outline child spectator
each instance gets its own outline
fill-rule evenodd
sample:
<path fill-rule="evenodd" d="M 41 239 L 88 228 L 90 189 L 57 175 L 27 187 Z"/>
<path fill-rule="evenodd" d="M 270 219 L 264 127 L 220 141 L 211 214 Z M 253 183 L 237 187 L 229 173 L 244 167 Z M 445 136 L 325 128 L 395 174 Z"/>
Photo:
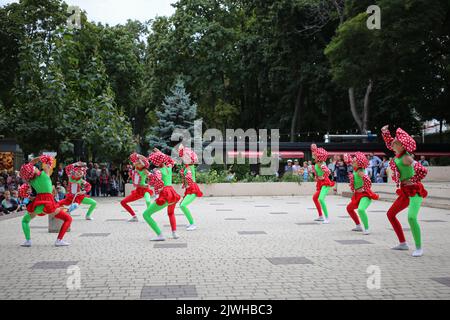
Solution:
<path fill-rule="evenodd" d="M 1 203 L 1 209 L 2 213 L 6 214 L 10 214 L 12 212 L 16 211 L 18 207 L 18 203 L 11 197 L 11 195 L 10 191 L 5 191 L 4 195 L 4 199 Z"/>

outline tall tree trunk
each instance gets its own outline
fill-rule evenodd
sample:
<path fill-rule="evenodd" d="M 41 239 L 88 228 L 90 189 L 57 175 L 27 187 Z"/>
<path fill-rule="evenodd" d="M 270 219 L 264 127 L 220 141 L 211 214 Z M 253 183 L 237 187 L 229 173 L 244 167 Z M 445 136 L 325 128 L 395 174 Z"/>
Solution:
<path fill-rule="evenodd" d="M 355 96 L 353 87 L 352 87 L 348 89 L 349 99 L 351 112 L 354 119 L 359 128 L 360 132 L 363 132 L 363 124 L 360 116 L 359 115 L 357 110 Z"/>
<path fill-rule="evenodd" d="M 297 94 L 297 96 L 294 110 L 293 117 L 291 123 L 290 142 L 295 142 L 295 136 L 297 121 L 301 110 L 303 98 L 303 84 L 300 84 Z"/>
<path fill-rule="evenodd" d="M 373 82 L 370 78 L 366 91 L 364 99 L 363 113 L 362 120 L 362 133 L 365 134 L 367 133 L 369 125 L 370 107 L 370 95 L 372 91 L 373 86 Z"/>

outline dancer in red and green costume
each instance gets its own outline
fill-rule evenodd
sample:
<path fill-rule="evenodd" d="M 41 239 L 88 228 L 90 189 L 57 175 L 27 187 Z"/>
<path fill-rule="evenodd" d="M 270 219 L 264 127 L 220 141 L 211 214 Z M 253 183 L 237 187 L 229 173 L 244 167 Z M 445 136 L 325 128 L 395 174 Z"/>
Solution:
<path fill-rule="evenodd" d="M 164 154 L 155 148 L 153 153 L 149 155 L 149 160 L 158 168 L 150 177 L 150 182 L 158 196 L 156 200 L 150 204 L 150 206 L 144 211 L 143 216 L 146 221 L 157 236 L 151 239 L 151 241 L 165 241 L 165 237 L 157 224 L 152 217 L 153 214 L 167 207 L 170 222 L 172 230 L 173 238 L 178 238 L 176 231 L 175 204 L 181 199 L 172 186 L 172 169 L 175 163 L 173 159 L 167 155 Z"/>
<path fill-rule="evenodd" d="M 150 164 L 148 160 L 145 156 L 136 153 L 132 153 L 129 158 L 134 166 L 134 170 L 131 170 L 130 173 L 135 190 L 132 191 L 130 195 L 125 198 L 121 201 L 121 204 L 132 216 L 129 222 L 138 222 L 138 218 L 133 210 L 128 204 L 128 203 L 136 201 L 140 199 L 144 198 L 146 203 L 147 209 L 151 203 L 151 196 L 153 195 L 153 191 L 148 187 L 147 179 L 151 173 L 148 170 Z"/>
<path fill-rule="evenodd" d="M 329 217 L 327 208 L 325 200 L 329 190 L 336 184 L 329 179 L 330 172 L 326 164 L 326 160 L 328 159 L 328 153 L 324 148 L 319 148 L 314 144 L 311 145 L 311 150 L 314 161 L 315 159 L 315 164 L 313 168 L 313 172 L 315 177 L 316 183 L 316 192 L 313 197 L 313 200 L 317 209 L 319 216 L 315 221 L 321 222 L 325 224 L 329 224 Z"/>
<path fill-rule="evenodd" d="M 419 257 L 423 255 L 423 251 L 421 237 L 421 232 L 417 217 L 423 200 L 428 194 L 421 182 L 427 175 L 427 169 L 418 162 L 413 159 L 412 154 L 416 149 L 416 142 L 410 135 L 400 128 L 397 129 L 395 138 L 391 137 L 388 124 L 382 128 L 382 135 L 388 149 L 394 151 L 395 157 L 390 163 L 393 181 L 397 184 L 397 191 L 398 197 L 386 214 L 399 240 L 400 244 L 392 249 L 397 250 L 409 250 L 401 224 L 395 216 L 408 207 L 408 220 L 415 243 L 416 249 L 413 253 L 413 257 Z"/>
<path fill-rule="evenodd" d="M 196 182 L 196 171 L 195 164 L 198 160 L 196 153 L 192 150 L 180 144 L 179 155 L 185 167 L 180 171 L 182 178 L 183 188 L 186 188 L 184 198 L 180 205 L 180 207 L 189 222 L 186 231 L 192 231 L 197 228 L 194 222 L 194 220 L 188 207 L 197 197 L 202 197 L 203 195 L 198 186 Z"/>
<path fill-rule="evenodd" d="M 96 207 L 97 202 L 88 196 L 87 194 L 91 189 L 91 185 L 86 181 L 82 178 L 86 175 L 87 168 L 86 164 L 82 162 L 78 162 L 66 166 L 65 170 L 67 175 L 69 179 L 68 190 L 66 197 L 58 202 L 58 206 L 70 206 L 69 211 L 73 210 L 75 205 L 85 204 L 86 205 L 90 205 L 86 215 L 86 220 L 94 220 L 91 216 Z"/>
<path fill-rule="evenodd" d="M 49 156 L 44 155 L 34 159 L 27 164 L 23 165 L 20 170 L 20 177 L 29 183 L 22 184 L 20 191 L 20 198 L 30 198 L 31 194 L 31 188 L 35 189 L 36 195 L 27 206 L 27 211 L 23 217 L 22 222 L 22 227 L 26 240 L 22 246 L 30 248 L 32 244 L 31 240 L 29 223 L 36 215 L 40 216 L 51 215 L 58 219 L 62 220 L 63 222 L 54 246 L 66 246 L 70 245 L 62 239 L 71 225 L 72 219 L 65 208 L 59 208 L 52 194 L 52 183 L 50 177 L 56 164 L 55 159 Z M 42 171 L 34 166 L 40 161 L 42 165 Z"/>
<path fill-rule="evenodd" d="M 354 194 L 351 201 L 347 207 L 347 211 L 357 226 L 351 231 L 361 232 L 365 235 L 370 235 L 368 217 L 366 211 L 372 201 L 379 199 L 378 195 L 372 192 L 371 188 L 372 184 L 369 176 L 365 174 L 365 169 L 369 166 L 369 162 L 365 154 L 357 152 L 352 156 L 344 155 L 344 161 L 348 164 L 352 164 L 353 168 L 353 172 L 349 174 L 350 188 Z M 363 221 L 364 229 L 362 227 L 359 218 Z M 358 214 L 354 211 L 357 210 Z"/>

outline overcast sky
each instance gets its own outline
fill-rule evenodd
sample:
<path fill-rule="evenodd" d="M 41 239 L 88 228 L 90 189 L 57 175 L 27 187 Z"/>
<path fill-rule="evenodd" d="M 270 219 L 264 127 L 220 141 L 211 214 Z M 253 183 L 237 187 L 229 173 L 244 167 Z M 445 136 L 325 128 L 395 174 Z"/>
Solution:
<path fill-rule="evenodd" d="M 125 23 L 127 19 L 145 21 L 153 18 L 157 16 L 169 16 L 174 12 L 174 8 L 170 5 L 177 0 L 65 0 L 66 4 L 79 6 L 83 10 L 87 12 L 88 20 L 91 21 L 106 23 L 113 25 L 121 23 Z M 18 0 L 0 0 L 0 6 L 13 2 L 18 2 Z"/>

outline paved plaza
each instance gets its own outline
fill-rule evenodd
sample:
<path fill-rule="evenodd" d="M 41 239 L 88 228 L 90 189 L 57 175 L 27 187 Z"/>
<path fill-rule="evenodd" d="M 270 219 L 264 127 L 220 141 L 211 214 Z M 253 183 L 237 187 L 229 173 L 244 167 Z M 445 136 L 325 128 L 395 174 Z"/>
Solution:
<path fill-rule="evenodd" d="M 450 299 L 450 210 L 423 208 L 419 217 L 423 235 L 425 254 L 422 258 L 412 258 L 411 252 L 397 252 L 389 249 L 398 243 L 385 215 L 390 203 L 375 201 L 368 211 L 372 234 L 368 236 L 352 232 L 353 224 L 344 209 L 349 199 L 333 196 L 328 197 L 331 225 L 315 224 L 316 212 L 309 196 L 294 197 L 256 197 L 200 198 L 190 206 L 199 228 L 193 232 L 185 232 L 186 220 L 179 209 L 176 210 L 180 239 L 171 240 L 168 215 L 164 210 L 154 215 L 169 240 L 165 242 L 149 242 L 153 234 L 142 218 L 144 202 L 137 202 L 133 205 L 142 221 L 138 223 L 126 223 L 129 216 L 121 207 L 118 198 L 99 199 L 94 221 L 84 221 L 85 207 L 75 211 L 71 232 L 65 236 L 72 246 L 57 248 L 53 246 L 56 235 L 47 232 L 47 217 L 38 217 L 31 222 L 33 247 L 23 248 L 19 246 L 23 241 L 20 217 L 0 220 L 0 299 L 422 299 Z M 406 212 L 399 215 L 403 226 L 408 228 Z M 412 237 L 409 228 L 405 234 L 412 248 Z"/>

